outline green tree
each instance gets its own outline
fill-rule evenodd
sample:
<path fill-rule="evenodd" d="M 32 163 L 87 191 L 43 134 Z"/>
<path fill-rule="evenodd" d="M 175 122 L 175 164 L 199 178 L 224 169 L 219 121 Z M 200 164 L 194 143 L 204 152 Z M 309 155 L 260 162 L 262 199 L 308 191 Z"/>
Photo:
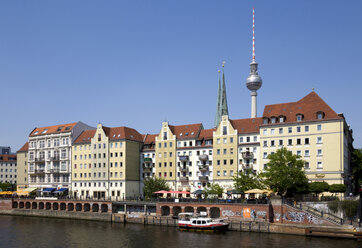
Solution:
<path fill-rule="evenodd" d="M 285 148 L 280 148 L 275 153 L 268 156 L 269 162 L 266 167 L 265 172 L 261 174 L 265 179 L 265 184 L 271 189 L 275 192 L 282 196 L 294 194 L 307 186 L 308 180 L 303 170 L 305 162 L 297 155 L 293 155 L 291 151 L 289 151 Z"/>
<path fill-rule="evenodd" d="M 153 192 L 158 192 L 156 191 L 164 190 L 169 191 L 170 189 L 168 185 L 167 184 L 166 180 L 165 180 L 162 178 L 151 177 L 144 180 L 144 185 L 143 190 L 145 198 L 152 198 L 156 196 Z"/>
<path fill-rule="evenodd" d="M 347 188 L 346 185 L 342 184 L 333 184 L 329 186 L 329 192 L 334 193 L 343 193 L 345 192 Z"/>
<path fill-rule="evenodd" d="M 263 178 L 252 170 L 248 169 L 243 172 L 238 173 L 238 175 L 233 177 L 234 184 L 234 188 L 239 192 L 244 192 L 248 190 L 256 188 L 261 189 L 265 188 L 265 186 L 263 182 Z"/>
<path fill-rule="evenodd" d="M 353 181 L 355 193 L 358 193 L 360 188 L 361 188 L 362 182 L 362 149 L 355 149 L 352 154 L 352 165 Z"/>
<path fill-rule="evenodd" d="M 212 195 L 216 195 L 220 197 L 221 197 L 224 191 L 224 190 L 220 185 L 216 183 L 213 183 L 209 185 L 204 189 L 204 192 L 206 197 Z"/>
<path fill-rule="evenodd" d="M 358 201 L 349 200 L 345 200 L 341 202 L 341 207 L 347 217 L 351 220 L 351 225 L 352 223 L 352 218 L 356 216 L 358 207 Z"/>
<path fill-rule="evenodd" d="M 313 182 L 309 184 L 309 191 L 316 194 L 317 197 L 320 193 L 325 192 L 329 190 L 329 184 L 326 182 Z"/>

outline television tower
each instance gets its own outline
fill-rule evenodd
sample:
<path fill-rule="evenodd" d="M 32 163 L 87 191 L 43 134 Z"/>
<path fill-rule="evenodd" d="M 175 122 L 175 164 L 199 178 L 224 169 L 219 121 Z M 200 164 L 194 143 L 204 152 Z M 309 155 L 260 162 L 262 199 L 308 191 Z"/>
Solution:
<path fill-rule="evenodd" d="M 255 59 L 255 11 L 253 7 L 253 44 L 252 57 L 252 61 L 250 64 L 250 74 L 247 78 L 246 80 L 246 84 L 247 88 L 251 91 L 251 118 L 256 118 L 257 116 L 257 90 L 261 88 L 262 84 L 262 80 L 260 76 L 258 74 L 258 64 Z"/>

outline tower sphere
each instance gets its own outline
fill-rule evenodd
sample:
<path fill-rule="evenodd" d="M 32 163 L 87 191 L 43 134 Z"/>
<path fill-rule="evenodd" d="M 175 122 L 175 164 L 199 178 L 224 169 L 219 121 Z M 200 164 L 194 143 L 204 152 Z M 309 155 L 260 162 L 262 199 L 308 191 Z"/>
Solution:
<path fill-rule="evenodd" d="M 246 84 L 247 88 L 251 91 L 255 91 L 261 88 L 262 84 L 262 80 L 260 76 L 258 75 L 257 68 L 258 65 L 254 60 L 250 65 L 251 72 L 250 73 L 246 80 Z"/>

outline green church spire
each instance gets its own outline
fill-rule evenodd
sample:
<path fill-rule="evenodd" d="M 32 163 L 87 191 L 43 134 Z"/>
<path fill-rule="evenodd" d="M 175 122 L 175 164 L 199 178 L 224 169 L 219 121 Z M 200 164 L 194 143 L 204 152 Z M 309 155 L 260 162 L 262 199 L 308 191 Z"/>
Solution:
<path fill-rule="evenodd" d="M 218 95 L 217 96 L 217 106 L 214 124 L 214 127 L 217 127 L 219 124 L 223 115 L 228 115 L 228 110 L 226 92 L 225 79 L 224 70 L 224 66 L 225 62 L 224 60 L 222 64 L 223 70 L 222 79 L 223 81 L 222 86 L 221 88 L 220 75 L 220 70 L 218 71 L 219 75 Z"/>

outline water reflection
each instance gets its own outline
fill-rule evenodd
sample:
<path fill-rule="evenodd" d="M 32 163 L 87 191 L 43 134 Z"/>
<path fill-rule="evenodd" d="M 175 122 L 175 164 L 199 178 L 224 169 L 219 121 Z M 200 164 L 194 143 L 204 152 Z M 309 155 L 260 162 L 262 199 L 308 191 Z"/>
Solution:
<path fill-rule="evenodd" d="M 171 227 L 149 226 L 145 226 L 138 224 L 125 224 L 90 221 L 68 220 L 44 218 L 24 217 L 0 216 L 0 247 L 140 247 L 144 248 L 149 247 L 206 247 L 210 248 L 233 247 L 333 247 L 360 247 L 361 242 L 349 240 L 322 238 L 310 238 L 302 236 L 240 232 L 215 233 L 181 232 L 176 229 Z"/>

